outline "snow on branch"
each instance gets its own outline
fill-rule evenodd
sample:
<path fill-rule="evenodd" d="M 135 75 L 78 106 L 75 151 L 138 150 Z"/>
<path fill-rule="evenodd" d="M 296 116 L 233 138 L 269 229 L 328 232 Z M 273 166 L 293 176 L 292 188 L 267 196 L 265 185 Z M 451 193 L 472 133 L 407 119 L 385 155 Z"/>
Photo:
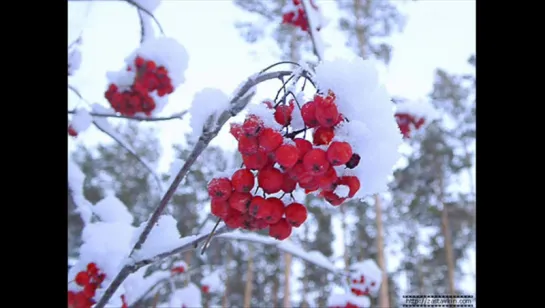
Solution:
<path fill-rule="evenodd" d="M 173 120 L 181 120 L 189 112 L 186 110 L 181 112 L 175 113 L 169 116 L 159 117 L 154 117 L 130 116 L 120 115 L 113 113 L 107 113 L 89 112 L 90 115 L 94 117 L 117 118 L 137 121 L 152 122 L 164 121 Z M 67 114 L 75 114 L 77 110 L 69 110 Z"/>
<path fill-rule="evenodd" d="M 320 35 L 318 32 L 320 23 L 319 11 L 314 9 L 310 0 L 301 0 L 301 2 L 305 11 L 309 27 L 308 31 L 311 38 L 314 51 L 315 54 L 318 58 L 318 60 L 323 60 L 324 56 L 324 44 Z"/>

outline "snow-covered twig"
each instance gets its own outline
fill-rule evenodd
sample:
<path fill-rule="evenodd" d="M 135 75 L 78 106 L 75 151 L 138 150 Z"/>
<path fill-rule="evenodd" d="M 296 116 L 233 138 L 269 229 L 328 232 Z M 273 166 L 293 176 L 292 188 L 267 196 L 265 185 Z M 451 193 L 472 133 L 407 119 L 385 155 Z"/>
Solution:
<path fill-rule="evenodd" d="M 280 71 L 261 74 L 249 78 L 238 90 L 229 103 L 230 107 L 221 114 L 214 123 L 209 122 L 203 129 L 203 133 L 199 138 L 192 151 L 179 171 L 158 205 L 154 210 L 138 239 L 131 251 L 130 256 L 141 248 L 144 243 L 174 194 L 177 188 L 192 166 L 211 141 L 217 136 L 223 126 L 230 118 L 235 116 L 246 107 L 251 98 L 248 94 L 253 88 L 262 82 L 287 76 L 292 74 L 292 71 Z M 141 264 L 145 261 L 139 261 L 138 263 L 124 266 L 107 289 L 102 297 L 94 308 L 103 308 L 121 284 L 133 270 L 137 264 Z M 146 264 L 159 260 L 172 254 L 169 253 L 160 255 L 148 260 Z M 190 247 L 194 247 L 195 241 L 176 250 L 179 252 Z M 199 240 L 208 236 L 208 234 L 199 237 Z M 226 229 L 222 229 L 224 233 Z M 220 231 L 216 229 L 216 233 Z"/>
<path fill-rule="evenodd" d="M 143 117 L 135 116 L 131 117 L 131 116 L 120 115 L 109 113 L 105 113 L 89 112 L 90 115 L 94 117 L 117 118 L 139 121 L 153 122 L 162 121 L 181 119 L 189 112 L 186 110 L 181 112 L 173 114 L 169 116 L 161 117 Z M 71 110 L 67 112 L 69 113 L 67 114 L 73 114 L 77 111 Z"/>
<path fill-rule="evenodd" d="M 152 18 L 157 25 L 162 34 L 164 34 L 164 31 L 160 23 L 150 11 L 140 5 L 137 1 L 131 0 L 124 0 L 128 3 L 136 7 L 139 11 L 143 12 L 147 15 Z"/>
<path fill-rule="evenodd" d="M 160 177 L 156 173 L 147 162 L 143 159 L 127 144 L 118 136 L 111 131 L 102 121 L 94 120 L 93 123 L 98 129 L 110 137 L 115 141 L 141 163 L 152 175 L 156 181 L 160 190 L 163 191 L 163 184 Z"/>
<path fill-rule="evenodd" d="M 323 43 L 318 33 L 315 23 L 315 16 L 310 4 L 309 0 L 302 0 L 301 2 L 306 16 L 309 30 L 308 32 L 310 36 L 312 42 L 314 54 L 315 54 L 319 61 L 323 60 Z"/>

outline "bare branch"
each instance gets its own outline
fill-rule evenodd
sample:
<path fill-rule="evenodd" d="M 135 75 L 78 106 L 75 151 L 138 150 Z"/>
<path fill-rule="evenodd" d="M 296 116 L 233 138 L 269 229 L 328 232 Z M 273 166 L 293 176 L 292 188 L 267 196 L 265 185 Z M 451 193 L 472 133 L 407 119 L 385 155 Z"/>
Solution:
<path fill-rule="evenodd" d="M 119 115 L 115 114 L 103 113 L 89 112 L 90 115 L 94 117 L 117 118 L 137 121 L 148 122 L 166 121 L 171 120 L 181 119 L 189 112 L 186 110 L 181 112 L 173 114 L 169 116 L 163 117 L 144 117 L 136 116 L 130 117 L 132 116 Z M 69 110 L 67 114 L 73 114 L 77 112 L 74 110 Z"/>
<path fill-rule="evenodd" d="M 319 38 L 317 36 L 317 31 L 315 25 L 312 24 L 312 22 L 311 18 L 309 18 L 309 6 L 310 3 L 306 0 L 302 0 L 301 2 L 305 13 L 309 29 L 308 30 L 309 35 L 311 39 L 313 47 L 313 51 L 317 58 L 318 58 L 318 62 L 322 60 L 322 57 L 320 49 L 318 46 L 318 42 Z"/>
<path fill-rule="evenodd" d="M 161 25 L 154 15 L 149 11 L 141 6 L 139 4 L 132 0 L 124 0 L 128 3 L 134 6 L 140 11 L 144 12 L 145 13 L 152 18 L 157 25 L 162 34 L 164 34 L 164 31 Z"/>
<path fill-rule="evenodd" d="M 222 113 L 214 125 L 208 125 L 203 129 L 203 133 L 194 147 L 187 159 L 151 216 L 131 251 L 130 256 L 136 251 L 140 249 L 171 199 L 179 185 L 199 156 L 205 150 L 208 145 L 217 135 L 223 126 L 230 118 L 235 116 L 246 107 L 252 97 L 247 95 L 255 86 L 265 81 L 279 78 L 283 76 L 291 75 L 292 71 L 277 71 L 279 72 L 264 73 L 248 79 L 236 93 L 230 102 L 230 108 Z M 156 257 L 143 264 L 143 260 L 136 264 L 124 266 L 107 289 L 95 308 L 103 308 L 121 284 L 136 267 L 138 264 L 146 265 L 172 254 L 164 254 Z M 187 245 L 185 245 L 176 251 L 179 252 L 194 246 L 195 240 Z M 208 234 L 199 237 L 199 240 L 208 236 Z M 222 230 L 216 230 L 217 233 Z"/>
<path fill-rule="evenodd" d="M 95 120 L 93 123 L 98 129 L 110 137 L 126 150 L 144 166 L 152 175 L 156 181 L 159 187 L 160 191 L 163 191 L 163 184 L 160 178 L 147 162 L 140 157 L 132 148 L 117 136 L 113 134 L 105 127 L 100 122 Z"/>

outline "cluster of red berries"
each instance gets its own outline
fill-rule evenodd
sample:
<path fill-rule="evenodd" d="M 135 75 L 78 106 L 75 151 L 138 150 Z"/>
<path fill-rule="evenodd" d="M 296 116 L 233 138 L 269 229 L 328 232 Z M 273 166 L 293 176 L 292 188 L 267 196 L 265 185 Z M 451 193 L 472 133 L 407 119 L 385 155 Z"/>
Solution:
<path fill-rule="evenodd" d="M 208 294 L 210 291 L 210 287 L 207 285 L 203 285 L 201 288 L 201 289 L 204 294 Z"/>
<path fill-rule="evenodd" d="M 369 288 L 371 287 L 375 287 L 376 283 L 375 281 L 368 281 L 366 280 L 364 275 L 360 275 L 359 279 L 352 279 L 350 285 L 351 291 L 354 295 L 359 296 L 369 296 L 370 293 Z"/>
<path fill-rule="evenodd" d="M 339 141 L 332 141 L 335 135 L 335 126 L 344 121 L 343 116 L 338 112 L 334 93 L 330 92 L 325 96 L 317 94 L 313 100 L 303 105 L 300 111 L 305 127 L 302 131 L 293 131 L 282 135 L 281 131 L 266 126 L 261 118 L 254 114 L 248 115 L 242 124 L 232 124 L 230 132 L 238 142 L 238 151 L 241 153 L 244 167 L 234 172 L 231 177 L 220 177 L 212 179 L 208 185 L 208 192 L 211 198 L 211 213 L 224 220 L 228 227 L 255 230 L 269 229 L 269 235 L 282 241 L 291 235 L 292 227 L 300 227 L 307 218 L 307 209 L 303 204 L 296 202 L 286 203 L 279 198 L 266 195 L 279 193 L 290 194 L 293 200 L 293 192 L 298 184 L 307 194 L 320 190 L 319 196 L 324 197 L 330 204 L 337 206 L 344 202 L 347 197 L 353 197 L 360 188 L 360 180 L 354 176 L 338 176 L 335 167 L 355 168 L 359 162 L 359 155 L 353 153 L 350 143 Z M 266 102 L 267 106 L 274 110 L 274 120 L 288 131 L 295 108 L 293 103 L 274 106 L 270 102 Z M 303 133 L 309 129 L 313 129 L 313 143 L 303 138 L 296 138 L 298 134 Z M 347 196 L 339 196 L 334 192 L 339 185 L 346 186 Z M 257 179 L 258 188 L 251 193 Z M 259 189 L 263 191 L 263 196 L 256 195 Z"/>
<path fill-rule="evenodd" d="M 75 283 L 84 288 L 80 291 L 76 292 L 72 291 L 68 291 L 68 308 L 89 308 L 95 304 L 94 297 L 97 289 L 100 288 L 101 284 L 107 276 L 105 274 L 100 272 L 95 263 L 89 263 L 87 266 L 86 271 L 80 271 L 75 277 Z"/>
<path fill-rule="evenodd" d="M 141 57 L 136 57 L 134 61 L 134 69 L 136 74 L 134 81 L 129 90 L 121 91 L 116 84 L 110 84 L 104 96 L 109 102 L 113 109 L 123 115 L 132 116 L 141 112 L 149 116 L 156 106 L 154 99 L 149 95 L 155 90 L 158 96 L 162 97 L 173 92 L 174 88 L 171 82 L 167 69 L 163 66 L 158 67 L 154 61 L 150 60 L 146 60 Z M 133 67 L 128 65 L 127 71 L 132 71 Z"/>
<path fill-rule="evenodd" d="M 343 306 L 332 306 L 328 308 L 360 308 L 359 306 L 354 304 L 350 302 L 348 302 Z"/>
<path fill-rule="evenodd" d="M 171 273 L 172 275 L 181 274 L 185 272 L 185 267 L 183 266 L 176 266 L 178 267 L 174 267 L 171 269 Z"/>
<path fill-rule="evenodd" d="M 410 114 L 406 113 L 396 113 L 395 116 L 397 123 L 404 138 L 410 138 L 411 132 L 413 125 L 416 130 L 418 130 L 424 123 L 425 125 L 425 119 L 423 118 L 418 118 Z"/>
<path fill-rule="evenodd" d="M 304 9 L 303 5 L 300 0 L 292 0 L 294 7 L 295 11 L 289 11 L 283 14 L 282 19 L 282 24 L 290 24 L 297 27 L 301 28 L 304 32 L 309 30 L 309 25 L 306 13 Z M 318 8 L 315 4 L 313 0 L 310 0 L 310 3 L 313 9 L 318 10 Z"/>

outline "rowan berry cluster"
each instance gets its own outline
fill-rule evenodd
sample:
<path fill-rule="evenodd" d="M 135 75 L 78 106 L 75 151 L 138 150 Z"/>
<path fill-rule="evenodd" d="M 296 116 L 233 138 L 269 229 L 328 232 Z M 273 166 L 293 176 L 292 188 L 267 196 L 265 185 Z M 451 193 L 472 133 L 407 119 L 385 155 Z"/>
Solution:
<path fill-rule="evenodd" d="M 350 285 L 351 291 L 354 295 L 359 296 L 369 296 L 370 292 L 370 288 L 374 288 L 376 286 L 376 282 L 369 279 L 365 279 L 367 278 L 363 274 L 357 279 L 353 278 L 350 282 Z"/>
<path fill-rule="evenodd" d="M 95 304 L 94 297 L 97 289 L 100 288 L 101 284 L 107 276 L 99 270 L 95 263 L 89 263 L 87 266 L 86 271 L 80 271 L 75 277 L 75 283 L 79 286 L 84 288 L 80 291 L 76 292 L 72 291 L 68 291 L 68 308 L 89 308 Z"/>
<path fill-rule="evenodd" d="M 305 32 L 309 30 L 309 25 L 306 13 L 301 0 L 292 0 L 293 5 L 291 10 L 285 12 L 282 17 L 282 24 L 290 24 L 296 27 L 301 28 Z M 318 10 L 318 8 L 315 4 L 313 0 L 311 0 L 310 3 L 313 9 Z"/>
<path fill-rule="evenodd" d="M 332 306 L 328 308 L 360 308 L 359 306 L 351 303 L 352 302 L 348 302 L 343 306 Z"/>
<path fill-rule="evenodd" d="M 113 109 L 123 115 L 129 116 L 133 116 L 138 113 L 143 113 L 149 116 L 156 106 L 156 102 L 150 94 L 155 91 L 158 96 L 162 97 L 173 92 L 174 88 L 171 82 L 168 70 L 163 66 L 158 67 L 154 61 L 145 59 L 141 57 L 136 57 L 134 61 L 134 66 L 128 66 L 126 71 L 134 71 L 135 75 L 134 81 L 128 89 L 122 89 L 116 84 L 111 83 L 105 93 L 105 97 L 109 102 Z"/>
<path fill-rule="evenodd" d="M 307 218 L 307 209 L 303 204 L 296 202 L 292 194 L 298 184 L 307 193 L 320 191 L 319 195 L 333 205 L 338 206 L 348 198 L 353 197 L 360 188 L 360 180 L 354 176 L 338 176 L 335 168 L 355 168 L 359 162 L 359 155 L 354 153 L 350 144 L 342 141 L 333 141 L 336 126 L 346 120 L 338 111 L 335 101 L 337 97 L 330 91 L 327 95 L 316 94 L 313 100 L 308 102 L 298 109 L 305 125 L 305 129 L 290 132 L 290 125 L 295 107 L 294 100 L 287 104 L 278 104 L 274 106 L 269 102 L 265 102 L 272 112 L 276 122 L 283 127 L 281 131 L 266 125 L 262 118 L 255 114 L 250 114 L 242 124 L 232 124 L 230 132 L 238 142 L 238 150 L 241 154 L 244 167 L 236 171 L 229 177 L 220 177 L 212 179 L 208 185 L 208 192 L 211 198 L 211 213 L 224 220 L 228 227 L 255 230 L 269 229 L 269 235 L 282 241 L 291 235 L 292 227 L 300 227 Z M 286 202 L 272 195 L 279 193 L 290 194 L 292 202 Z M 314 130 L 312 143 L 305 138 L 307 130 Z M 337 195 L 338 186 L 344 186 L 345 195 Z M 257 180 L 257 189 L 252 193 Z M 262 196 L 256 194 L 262 189 Z M 297 136 L 303 134 L 303 138 Z"/>
<path fill-rule="evenodd" d="M 396 113 L 395 116 L 397 123 L 404 138 L 410 138 L 411 132 L 413 127 L 418 130 L 421 126 L 425 124 L 425 119 L 423 118 L 418 118 L 410 114 L 406 113 Z"/>

